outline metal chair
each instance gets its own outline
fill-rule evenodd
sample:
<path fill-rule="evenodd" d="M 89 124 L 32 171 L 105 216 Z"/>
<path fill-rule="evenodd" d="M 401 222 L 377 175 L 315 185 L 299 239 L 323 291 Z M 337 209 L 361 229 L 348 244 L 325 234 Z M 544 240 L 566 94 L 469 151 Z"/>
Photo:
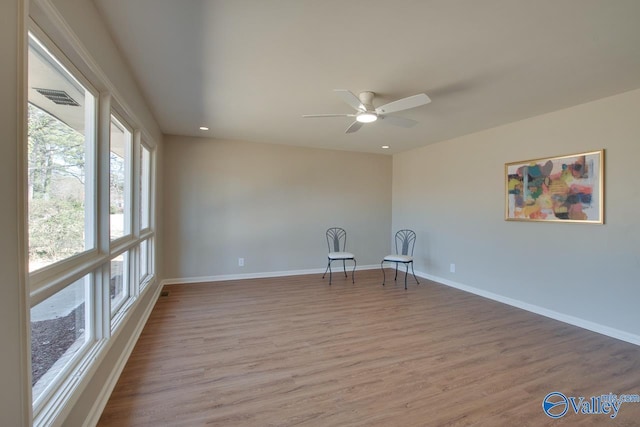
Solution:
<path fill-rule="evenodd" d="M 413 230 L 404 229 L 398 231 L 395 236 L 396 253 L 385 256 L 381 263 L 381 268 L 383 272 L 383 286 L 385 285 L 386 279 L 385 271 L 383 266 L 384 262 L 394 262 L 396 266 L 394 281 L 397 279 L 398 267 L 398 263 L 403 263 L 406 267 L 404 285 L 407 290 L 407 278 L 409 263 L 411 266 L 413 276 L 417 284 L 420 284 L 415 274 L 413 264 L 413 254 L 416 238 L 416 234 Z"/>
<path fill-rule="evenodd" d="M 326 238 L 329 252 L 328 255 L 328 261 L 327 268 L 322 276 L 323 280 L 328 270 L 330 275 L 330 281 L 329 283 L 331 286 L 332 278 L 331 262 L 335 260 L 343 260 L 343 270 L 346 278 L 347 276 L 345 264 L 346 260 L 352 260 L 354 263 L 352 274 L 352 283 L 354 283 L 354 275 L 356 267 L 356 260 L 353 253 L 346 252 L 346 232 L 344 229 L 337 227 L 327 229 L 326 234 Z"/>

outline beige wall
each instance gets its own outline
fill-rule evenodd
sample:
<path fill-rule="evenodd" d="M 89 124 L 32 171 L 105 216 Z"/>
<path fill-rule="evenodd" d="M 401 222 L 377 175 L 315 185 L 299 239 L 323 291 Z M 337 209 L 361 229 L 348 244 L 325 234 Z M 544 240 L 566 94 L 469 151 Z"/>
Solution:
<path fill-rule="evenodd" d="M 3 205 L 0 212 L 0 287 L 2 294 L 0 301 L 0 366 L 0 426 L 28 426 L 30 402 L 28 396 L 28 381 L 26 349 L 27 342 L 26 331 L 26 311 L 24 293 L 24 278 L 26 267 L 20 254 L 22 247 L 21 225 L 22 221 L 18 207 L 19 195 L 18 155 L 21 140 L 19 96 L 21 89 L 22 81 L 18 73 L 21 60 L 19 47 L 22 42 L 19 36 L 24 18 L 20 11 L 22 2 L 17 0 L 0 1 L 0 55 L 2 59 L 0 67 L 0 91 L 3 95 L 0 99 L 0 199 Z"/>
<path fill-rule="evenodd" d="M 165 228 L 165 274 L 167 278 L 188 278 L 325 268 L 327 248 L 324 233 L 330 226 L 341 226 L 347 229 L 349 250 L 355 253 L 359 265 L 377 264 L 387 249 L 391 220 L 391 156 L 230 141 L 225 141 L 171 136 L 165 139 L 165 201 L 164 206 Z M 238 257 L 245 257 L 245 267 L 238 267 Z"/>
<path fill-rule="evenodd" d="M 640 192 L 638 184 L 638 160 L 640 156 L 640 89 L 623 94 L 395 155 L 393 161 L 393 228 L 410 227 L 418 232 L 416 269 L 434 276 L 635 335 L 640 336 L 640 281 Z M 504 220 L 504 164 L 508 162 L 601 149 L 605 148 L 605 225 L 509 222 Z M 450 263 L 456 263 L 456 273 L 449 273 Z"/>

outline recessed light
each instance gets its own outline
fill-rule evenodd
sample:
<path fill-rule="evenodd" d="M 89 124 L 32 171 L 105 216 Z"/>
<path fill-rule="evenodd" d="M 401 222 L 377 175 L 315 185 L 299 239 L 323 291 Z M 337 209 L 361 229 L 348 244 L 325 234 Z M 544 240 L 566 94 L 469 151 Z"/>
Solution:
<path fill-rule="evenodd" d="M 384 145 L 380 147 L 384 149 L 388 149 L 391 147 L 388 145 Z"/>
<path fill-rule="evenodd" d="M 205 131 L 209 130 L 209 128 L 207 127 L 202 126 L 198 129 Z"/>

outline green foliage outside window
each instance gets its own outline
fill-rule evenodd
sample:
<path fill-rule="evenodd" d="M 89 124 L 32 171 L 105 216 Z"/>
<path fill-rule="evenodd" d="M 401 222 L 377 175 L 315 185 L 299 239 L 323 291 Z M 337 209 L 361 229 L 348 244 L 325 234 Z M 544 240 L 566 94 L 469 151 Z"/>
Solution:
<path fill-rule="evenodd" d="M 28 174 L 29 196 L 29 251 L 30 263 L 46 264 L 60 260 L 81 252 L 85 249 L 85 136 L 31 103 L 28 108 Z"/>

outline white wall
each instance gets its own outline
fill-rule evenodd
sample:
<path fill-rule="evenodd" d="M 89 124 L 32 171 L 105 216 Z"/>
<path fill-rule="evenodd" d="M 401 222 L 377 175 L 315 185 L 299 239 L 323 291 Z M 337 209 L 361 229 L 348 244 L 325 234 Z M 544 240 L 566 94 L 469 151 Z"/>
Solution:
<path fill-rule="evenodd" d="M 640 90 L 626 93 L 395 155 L 393 161 L 393 228 L 410 227 L 418 232 L 416 269 L 442 279 L 590 322 L 615 330 L 640 343 L 640 188 L 638 184 L 638 169 L 640 154 Z M 504 220 L 504 163 L 595 150 L 605 148 L 605 225 L 509 222 Z M 456 273 L 449 273 L 450 263 L 456 263 Z"/>
<path fill-rule="evenodd" d="M 21 12 L 22 1 L 17 0 L 3 0 L 0 5 L 0 91 L 3 95 L 0 99 L 0 198 L 2 205 L 0 212 L 0 286 L 2 293 L 0 300 L 0 361 L 0 426 L 28 426 L 30 404 L 27 385 L 29 381 L 26 360 L 26 311 L 24 293 L 24 277 L 26 266 L 20 255 L 22 250 L 21 221 L 18 206 L 19 181 L 17 163 L 22 131 L 20 127 L 19 104 L 19 93 L 22 92 L 19 75 L 20 51 L 21 38 L 19 34 L 23 28 L 24 16 Z"/>
<path fill-rule="evenodd" d="M 164 259 L 166 278 L 191 278 L 325 268 L 327 251 L 325 232 L 328 227 L 341 226 L 347 230 L 347 249 L 355 253 L 359 265 L 377 264 L 387 249 L 391 220 L 391 156 L 252 143 L 171 136 L 165 139 L 165 255 Z M 238 267 L 238 257 L 245 257 L 245 267 Z"/>

